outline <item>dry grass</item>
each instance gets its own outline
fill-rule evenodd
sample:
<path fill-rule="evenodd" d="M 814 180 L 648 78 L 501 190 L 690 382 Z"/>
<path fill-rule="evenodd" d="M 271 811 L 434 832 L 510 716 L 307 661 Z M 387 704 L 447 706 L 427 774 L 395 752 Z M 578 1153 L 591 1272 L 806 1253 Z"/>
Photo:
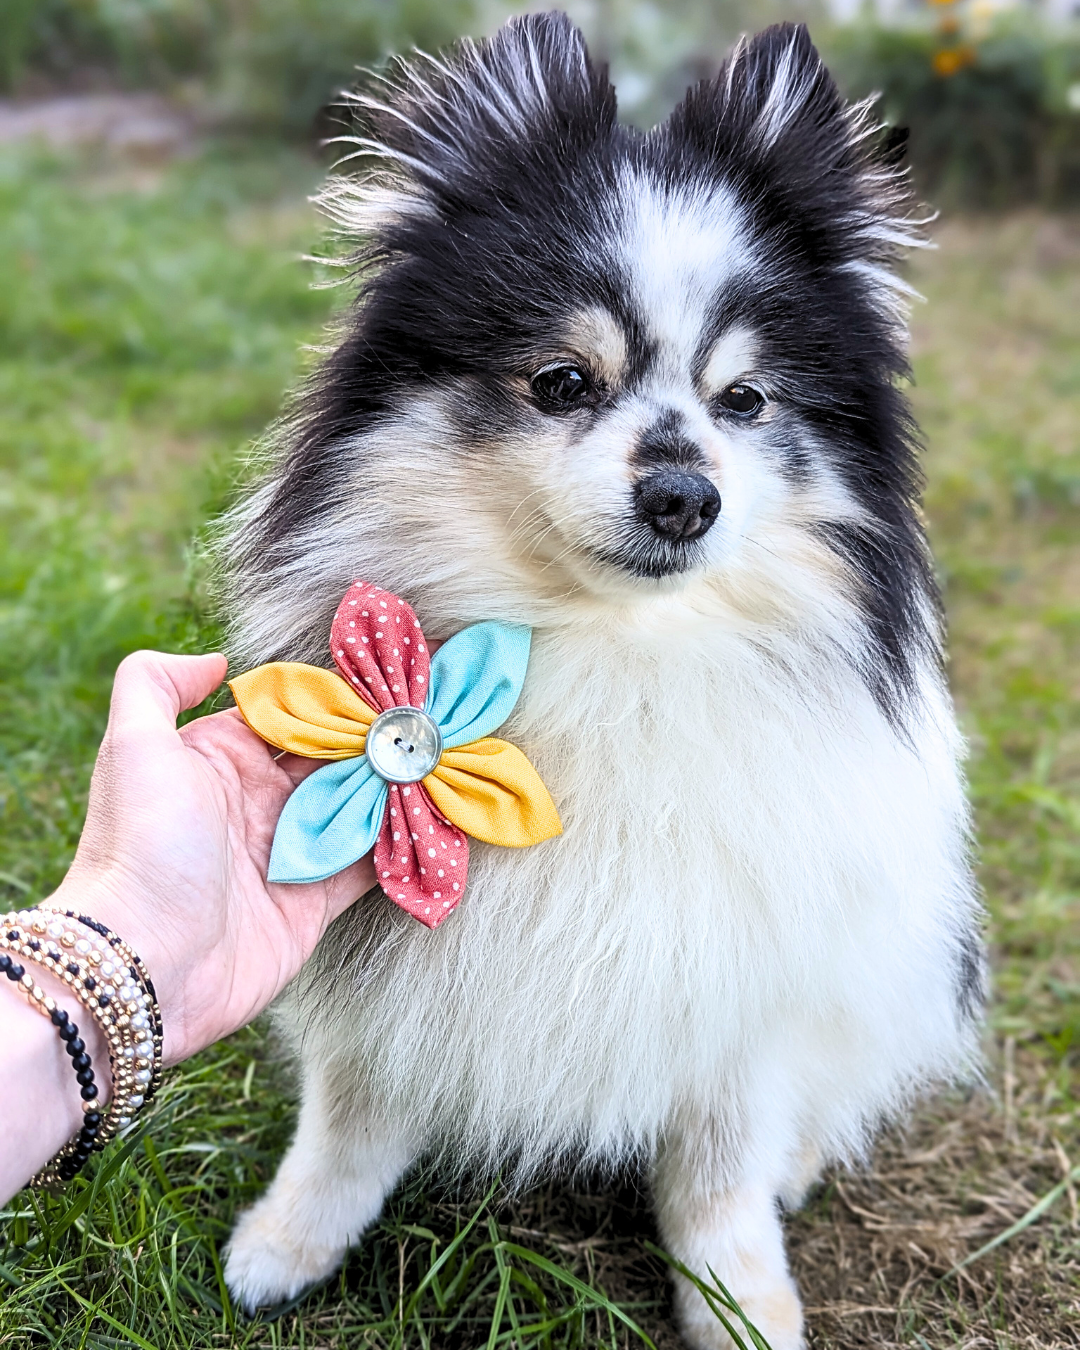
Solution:
<path fill-rule="evenodd" d="M 955 1267 L 1022 1219 L 1080 1163 L 1076 1108 L 1066 1095 L 1070 1070 L 1033 1046 L 1007 1039 L 992 1077 L 978 1090 L 944 1095 L 883 1136 L 869 1166 L 831 1174 L 786 1226 L 793 1267 L 804 1297 L 813 1350 L 909 1347 L 1055 1350 L 1080 1346 L 1080 1214 L 1075 1181 L 1046 1213 L 990 1253 L 958 1272 Z M 614 1184 L 548 1187 L 497 1213 L 503 1232 L 549 1253 L 629 1309 L 660 1350 L 674 1350 L 680 1343 L 671 1323 L 665 1268 L 644 1244 L 655 1237 L 644 1182 L 633 1175 Z M 441 1205 L 442 1226 L 448 1233 L 468 1210 Z"/>
<path fill-rule="evenodd" d="M 963 1098 L 947 1097 L 920 1113 L 906 1130 L 891 1132 L 882 1140 L 870 1169 L 834 1176 L 789 1227 L 793 1263 L 806 1298 L 815 1347 L 1003 1346 L 1051 1348 L 1080 1345 L 1080 1242 L 1075 1189 L 1070 1186 L 1056 1208 L 986 1256 L 954 1274 L 956 1266 L 1018 1221 L 1066 1176 L 1077 1159 L 1074 1115 L 1052 1110 L 1058 1087 L 1045 1058 L 1010 1043 L 1013 1074 L 1005 1073 L 996 1096 L 980 1091 Z M 1072 1159 L 1066 1152 L 1062 1136 L 1074 1143 Z"/>

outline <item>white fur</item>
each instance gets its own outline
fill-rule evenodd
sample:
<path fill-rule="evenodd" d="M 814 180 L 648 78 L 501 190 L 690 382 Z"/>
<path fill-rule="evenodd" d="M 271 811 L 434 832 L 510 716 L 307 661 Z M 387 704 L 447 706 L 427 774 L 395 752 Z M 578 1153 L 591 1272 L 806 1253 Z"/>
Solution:
<path fill-rule="evenodd" d="M 444 510 L 410 546 L 389 547 L 391 487 L 366 499 L 371 537 L 350 540 L 331 528 L 303 575 L 336 596 L 342 575 L 366 575 L 418 596 L 425 630 L 437 636 L 492 611 L 539 620 L 524 695 L 504 733 L 528 753 L 554 794 L 566 829 L 561 839 L 522 852 L 472 845 L 468 895 L 457 912 L 435 935 L 394 914 L 390 941 L 346 976 L 353 993 L 322 1018 L 295 1011 L 303 977 L 278 1015 L 314 1074 L 333 1066 L 338 1090 L 375 1103 L 373 1116 L 457 1161 L 516 1167 L 521 1181 L 562 1154 L 611 1163 L 632 1153 L 654 1157 L 683 1115 L 719 1122 L 731 1145 L 715 1156 L 713 1187 L 795 1196 L 806 1182 L 805 1156 L 850 1158 L 860 1152 L 877 1120 L 972 1057 L 973 1033 L 957 1016 L 950 951 L 973 906 L 964 863 L 965 808 L 954 763 L 958 747 L 943 689 L 928 673 L 911 745 L 896 735 L 840 653 L 849 639 L 835 597 L 769 550 L 745 549 L 724 578 L 700 577 L 675 594 L 633 604 L 546 593 L 542 570 L 533 604 L 507 582 L 513 566 L 467 509 Z M 306 1124 L 297 1146 L 311 1175 L 340 1176 L 338 1131 Z M 755 595 L 829 624 L 832 643 L 752 619 Z M 340 1197 L 327 1210 L 331 1265 L 371 1212 L 357 1203 L 342 1226 Z M 261 1274 L 244 1276 L 238 1255 L 229 1269 L 234 1289 L 250 1302 L 294 1292 Z M 289 592 L 275 596 L 274 621 L 289 628 Z M 488 579 L 483 609 L 473 603 L 477 570 Z M 738 1294 L 739 1282 L 718 1253 L 712 1263 Z M 686 1325 L 698 1325 L 692 1294 L 682 1292 Z M 250 1263 L 249 1225 L 233 1245 Z M 696 1238 L 680 1254 L 698 1261 Z"/>
<path fill-rule="evenodd" d="M 709 354 L 701 379 L 704 390 L 710 395 L 718 393 L 728 386 L 747 377 L 756 367 L 756 349 L 752 332 L 740 325 L 726 330 L 717 341 Z"/>
<path fill-rule="evenodd" d="M 918 756 L 885 730 L 867 695 L 838 683 L 822 700 L 819 668 L 811 706 L 736 637 L 706 638 L 708 595 L 537 634 L 525 694 L 504 734 L 527 750 L 559 803 L 566 834 L 557 842 L 514 853 L 473 844 L 467 900 L 434 940 L 403 919 L 377 966 L 352 972 L 356 997 L 305 1033 L 304 1057 L 323 1039 L 330 1055 L 343 1034 L 356 1038 L 362 1080 L 387 1114 L 471 1160 L 499 1166 L 512 1153 L 526 1174 L 569 1149 L 601 1161 L 656 1147 L 665 1125 L 691 1102 L 725 1114 L 732 1097 L 744 1103 L 764 1060 L 790 1099 L 763 1103 L 782 1175 L 808 1136 L 834 1157 L 859 1151 L 867 1124 L 909 1090 L 948 1071 L 966 1044 L 955 1015 L 952 973 L 927 957 L 950 938 L 948 900 L 959 898 L 957 836 L 964 819 L 946 731 L 926 718 Z"/>

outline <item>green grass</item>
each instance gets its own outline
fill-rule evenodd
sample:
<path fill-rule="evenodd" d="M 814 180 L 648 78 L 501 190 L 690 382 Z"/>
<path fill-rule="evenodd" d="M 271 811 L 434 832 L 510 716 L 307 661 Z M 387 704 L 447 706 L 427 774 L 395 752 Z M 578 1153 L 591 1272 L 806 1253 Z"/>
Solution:
<path fill-rule="evenodd" d="M 982 855 L 982 877 L 994 915 L 997 962 L 995 1025 L 1009 1035 L 1042 1035 L 1059 1054 L 1080 1039 L 1080 397 L 1080 241 L 1075 220 L 1029 215 L 994 224 L 955 223 L 940 231 L 940 253 L 920 261 L 919 276 L 931 303 L 916 316 L 917 405 L 930 447 L 927 505 L 950 624 L 952 682 L 972 750 L 970 774 Z"/>
<path fill-rule="evenodd" d="M 211 639 L 189 541 L 225 497 L 237 451 L 269 421 L 332 303 L 295 259 L 315 242 L 315 224 L 303 199 L 318 171 L 286 152 L 233 145 L 154 171 L 101 162 L 51 161 L 8 150 L 0 161 L 0 887 L 9 904 L 46 894 L 71 860 L 114 665 L 137 645 L 194 646 Z M 1076 1069 L 1080 1046 L 1080 454 L 1080 238 L 1073 223 L 1034 216 L 945 225 L 941 252 L 919 259 L 915 278 L 931 302 L 916 315 L 917 405 L 930 443 L 928 508 L 952 626 L 952 679 L 972 748 L 971 772 L 996 961 L 995 1033 L 1039 1089 L 1022 1118 L 1080 1158 Z M 73 1347 L 622 1345 L 634 1341 L 620 1313 L 668 1344 L 663 1263 L 644 1246 L 651 1231 L 642 1201 L 622 1182 L 613 1197 L 548 1187 L 514 1208 L 472 1205 L 415 1182 L 395 1197 L 384 1222 L 335 1279 L 274 1320 L 246 1324 L 227 1304 L 216 1253 L 236 1214 L 268 1180 L 294 1119 L 287 1073 L 256 1026 L 199 1057 L 172 1076 L 148 1131 L 112 1150 L 61 1198 L 17 1196 L 0 1232 L 0 1345 Z M 903 1344 L 953 1345 L 993 1300 L 941 1321 L 912 1304 Z M 1067 1223 L 1045 1222 L 1031 1251 L 1042 1263 L 1073 1260 L 1077 1242 Z M 834 1231 L 829 1188 L 800 1223 L 812 1239 Z M 1052 1299 L 1037 1343 L 1053 1344 L 1076 1320 Z M 991 1164 L 977 1157 L 956 1192 L 967 1214 Z M 810 1306 L 827 1301 L 808 1265 L 801 1274 Z M 942 1129 L 969 1129 L 959 1107 L 944 1106 Z"/>
<path fill-rule="evenodd" d="M 77 839 L 88 774 L 114 668 L 125 652 L 142 645 L 183 643 L 192 636 L 187 618 L 193 602 L 186 551 L 197 524 L 222 494 L 230 455 L 272 417 L 297 364 L 297 346 L 316 331 L 327 310 L 327 295 L 311 291 L 295 254 L 312 230 L 303 194 L 314 179 L 314 166 L 294 156 L 209 156 L 163 174 L 52 162 L 8 151 L 0 162 L 0 648 L 0 876 L 15 896 L 40 894 L 60 877 Z"/>

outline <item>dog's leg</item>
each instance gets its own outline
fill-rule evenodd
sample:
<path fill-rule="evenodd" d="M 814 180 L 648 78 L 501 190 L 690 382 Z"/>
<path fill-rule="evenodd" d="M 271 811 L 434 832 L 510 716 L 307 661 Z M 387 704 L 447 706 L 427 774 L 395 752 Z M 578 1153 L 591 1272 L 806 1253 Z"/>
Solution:
<path fill-rule="evenodd" d="M 268 1191 L 237 1223 L 226 1251 L 225 1278 L 234 1298 L 248 1310 L 275 1305 L 300 1293 L 304 1288 L 331 1274 L 340 1264 L 347 1249 L 378 1217 L 385 1198 L 419 1151 L 415 1142 L 378 1122 L 357 1095 L 342 1095 L 340 1081 L 353 1081 L 350 1071 L 342 1071 L 335 1091 L 333 1064 L 310 1065 L 296 1135 Z"/>
<path fill-rule="evenodd" d="M 658 1225 L 666 1249 L 709 1285 L 710 1267 L 774 1350 L 797 1350 L 804 1345 L 802 1309 L 795 1285 L 788 1269 L 775 1188 L 759 1180 L 726 1176 L 707 1128 L 700 1133 L 682 1133 L 667 1142 L 656 1166 L 653 1185 Z M 674 1275 L 676 1311 L 685 1341 L 696 1350 L 732 1350 L 735 1344 L 693 1284 L 681 1275 Z M 738 1316 L 728 1314 L 730 1321 L 749 1344 Z"/>

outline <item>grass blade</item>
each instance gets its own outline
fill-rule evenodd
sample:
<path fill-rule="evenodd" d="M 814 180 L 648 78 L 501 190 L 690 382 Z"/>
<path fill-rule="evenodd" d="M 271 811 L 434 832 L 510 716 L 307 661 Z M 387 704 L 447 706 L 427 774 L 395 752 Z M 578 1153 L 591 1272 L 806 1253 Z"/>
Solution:
<path fill-rule="evenodd" d="M 715 1286 L 708 1285 L 686 1265 L 650 1241 L 645 1241 L 646 1248 L 665 1262 L 693 1284 L 702 1295 L 710 1309 L 721 1323 L 739 1350 L 749 1350 L 741 1334 L 727 1317 L 726 1312 L 731 1312 L 741 1321 L 756 1350 L 772 1350 L 768 1342 L 748 1318 L 732 1295 L 709 1267 L 708 1272 Z"/>
<path fill-rule="evenodd" d="M 498 1188 L 499 1180 L 495 1179 L 488 1192 L 463 1229 L 451 1240 L 446 1249 L 428 1270 L 412 1295 L 400 1321 L 403 1327 L 408 1325 L 423 1294 L 440 1271 L 460 1247 L 485 1211 Z"/>
<path fill-rule="evenodd" d="M 157 1346 L 145 1339 L 100 1307 L 92 1303 L 79 1294 L 63 1279 L 57 1278 L 57 1282 L 78 1304 L 95 1317 L 99 1317 L 109 1325 L 142 1350 L 158 1350 Z"/>
<path fill-rule="evenodd" d="M 1056 1185 L 1034 1205 L 1017 1221 L 980 1248 L 955 1265 L 941 1277 L 940 1283 L 977 1261 L 1016 1236 L 1034 1223 L 1056 1203 L 1067 1191 L 1070 1185 L 1080 1179 L 1080 1165 L 1077 1165 Z"/>
<path fill-rule="evenodd" d="M 513 1243 L 503 1243 L 503 1250 L 536 1267 L 584 1296 L 593 1303 L 607 1311 L 622 1322 L 652 1350 L 656 1350 L 654 1343 L 644 1330 L 621 1308 L 600 1291 L 586 1284 L 570 1273 L 536 1252 Z"/>
<path fill-rule="evenodd" d="M 505 1312 L 510 1282 L 510 1269 L 504 1265 L 500 1271 L 499 1287 L 491 1319 L 490 1331 L 486 1350 L 493 1350 L 498 1341 L 502 1322 Z"/>

